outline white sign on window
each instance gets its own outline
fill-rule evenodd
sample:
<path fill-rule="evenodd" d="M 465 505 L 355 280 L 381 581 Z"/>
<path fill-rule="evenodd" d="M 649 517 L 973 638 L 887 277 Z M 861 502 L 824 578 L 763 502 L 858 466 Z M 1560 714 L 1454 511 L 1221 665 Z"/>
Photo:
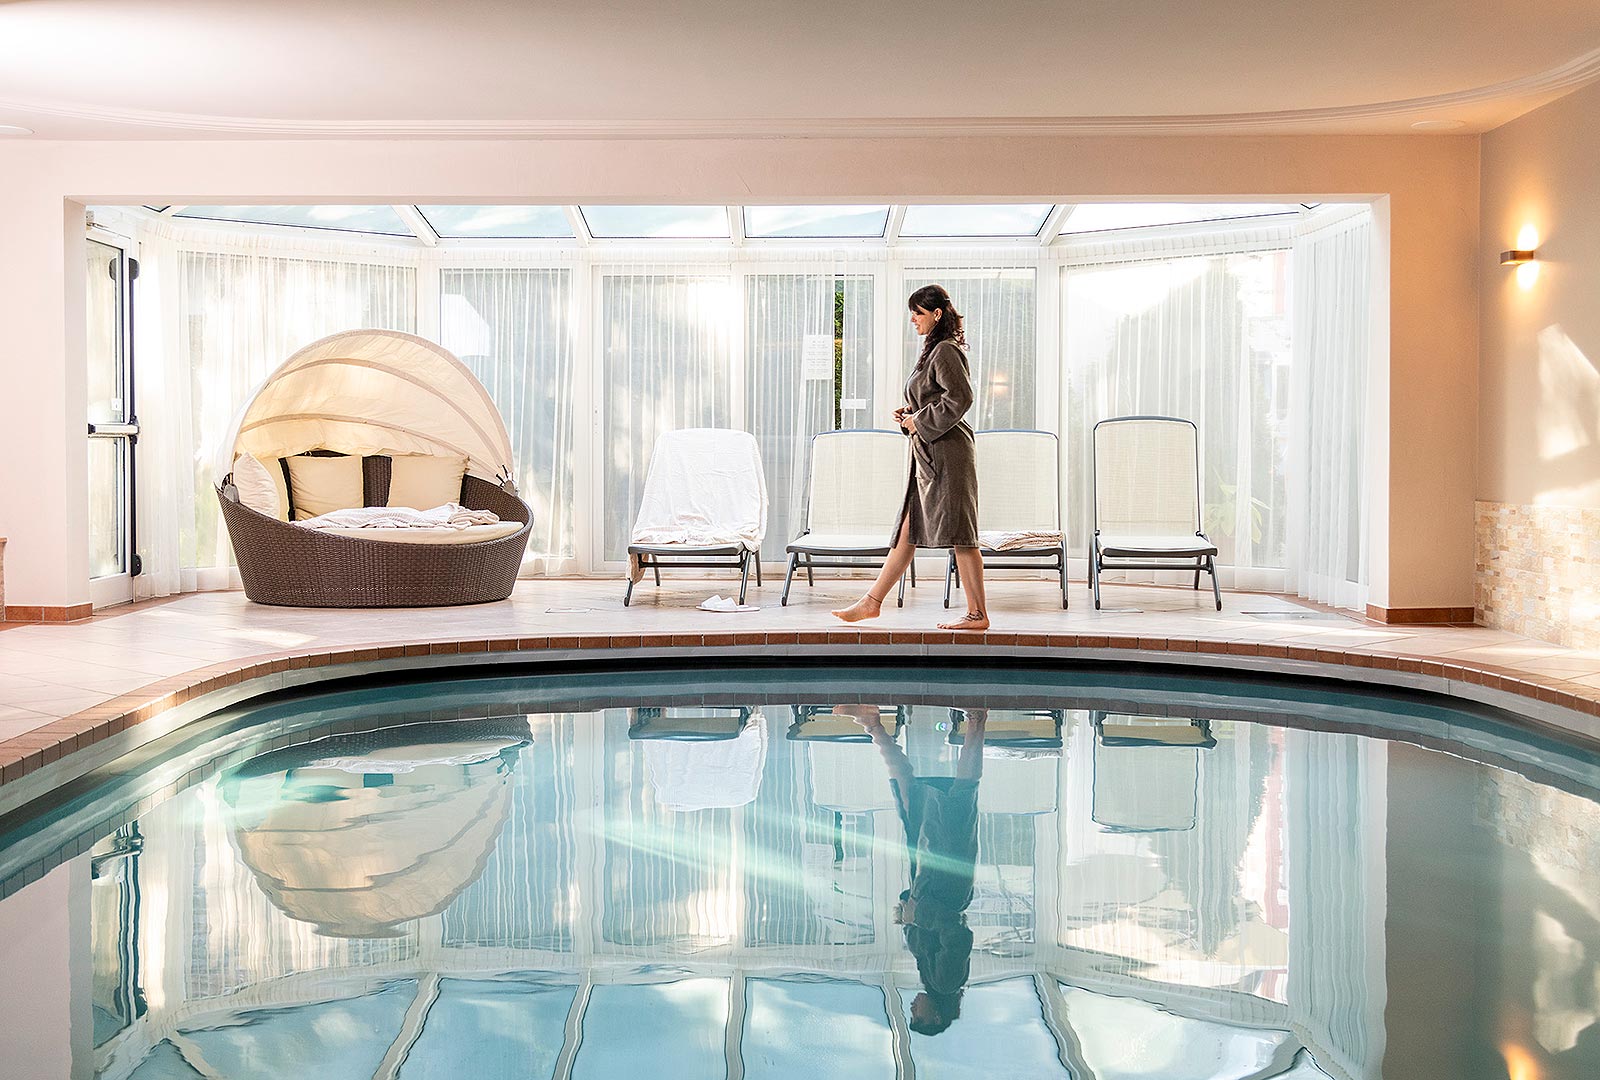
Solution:
<path fill-rule="evenodd" d="M 808 381 L 817 380 L 832 381 L 834 372 L 834 340 L 831 336 L 823 334 L 806 334 L 803 341 L 802 366 L 802 378 Z"/>

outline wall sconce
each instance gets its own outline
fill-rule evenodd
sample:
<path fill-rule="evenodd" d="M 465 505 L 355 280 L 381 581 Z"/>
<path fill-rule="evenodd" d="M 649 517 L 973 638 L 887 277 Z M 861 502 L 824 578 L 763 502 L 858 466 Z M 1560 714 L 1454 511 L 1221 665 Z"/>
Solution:
<path fill-rule="evenodd" d="M 1500 252 L 1500 264 L 1517 266 L 1517 282 L 1525 290 L 1531 288 L 1539 275 L 1539 264 L 1537 260 L 1538 236 L 1537 230 L 1531 225 L 1526 225 L 1519 231 L 1516 248 Z"/>

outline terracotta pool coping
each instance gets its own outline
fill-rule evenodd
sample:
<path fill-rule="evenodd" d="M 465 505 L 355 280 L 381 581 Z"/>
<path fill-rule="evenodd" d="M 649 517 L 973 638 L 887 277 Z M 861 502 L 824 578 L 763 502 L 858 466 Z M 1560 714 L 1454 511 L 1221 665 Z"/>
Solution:
<path fill-rule="evenodd" d="M 398 641 L 358 647 L 327 647 L 267 653 L 218 663 L 157 681 L 0 743 L 0 788 L 189 702 L 280 673 L 410 658 L 528 653 L 528 659 L 560 653 L 563 659 L 602 656 L 613 650 L 730 650 L 732 655 L 773 647 L 803 651 L 867 646 L 875 655 L 934 655 L 955 649 L 1023 649 L 1029 658 L 1094 659 L 1120 659 L 1132 662 L 1196 664 L 1199 654 L 1240 658 L 1251 670 L 1274 670 L 1280 660 L 1289 674 L 1311 674 L 1391 685 L 1407 685 L 1402 676 L 1419 676 L 1427 689 L 1469 700 L 1483 700 L 1451 687 L 1482 687 L 1538 706 L 1534 711 L 1564 710 L 1576 717 L 1600 717 L 1600 687 L 1484 664 L 1462 663 L 1432 656 L 1177 637 L 1145 637 L 1066 633 L 805 630 L 788 632 L 614 634 Z M 1600 723 L 1586 722 L 1582 725 L 1529 721 L 1600 744 Z M 1290 665 L 1315 664 L 1325 670 L 1311 671 Z"/>

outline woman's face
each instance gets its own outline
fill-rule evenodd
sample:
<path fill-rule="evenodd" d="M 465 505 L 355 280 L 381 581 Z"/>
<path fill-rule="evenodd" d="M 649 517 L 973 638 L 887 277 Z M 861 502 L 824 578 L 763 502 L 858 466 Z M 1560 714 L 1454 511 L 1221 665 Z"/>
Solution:
<path fill-rule="evenodd" d="M 920 308 L 911 310 L 910 317 L 913 326 L 919 336 L 927 336 L 931 329 L 939 321 L 943 311 L 937 310 L 930 312 Z"/>

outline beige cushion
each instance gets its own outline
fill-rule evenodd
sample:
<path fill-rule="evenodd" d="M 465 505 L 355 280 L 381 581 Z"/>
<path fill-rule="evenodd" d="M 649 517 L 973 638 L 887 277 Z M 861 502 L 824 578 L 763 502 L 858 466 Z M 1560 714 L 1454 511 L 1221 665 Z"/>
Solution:
<path fill-rule="evenodd" d="M 298 455 L 287 458 L 295 520 L 304 520 L 337 510 L 364 506 L 362 459 L 357 456 L 341 456 L 331 457 Z"/>
<path fill-rule="evenodd" d="M 498 539 L 515 534 L 522 526 L 521 522 L 512 520 L 483 525 L 469 526 L 463 529 L 442 528 L 316 528 L 314 532 L 383 542 L 429 544 L 466 544 Z"/>
<path fill-rule="evenodd" d="M 391 479 L 386 506 L 425 510 L 460 501 L 467 462 L 464 456 L 396 455 L 391 458 Z"/>
<path fill-rule="evenodd" d="M 233 482 L 238 491 L 240 504 L 264 515 L 283 521 L 288 521 L 289 500 L 283 475 L 278 459 L 270 459 L 266 464 L 249 454 L 241 454 L 235 460 L 232 468 Z"/>

